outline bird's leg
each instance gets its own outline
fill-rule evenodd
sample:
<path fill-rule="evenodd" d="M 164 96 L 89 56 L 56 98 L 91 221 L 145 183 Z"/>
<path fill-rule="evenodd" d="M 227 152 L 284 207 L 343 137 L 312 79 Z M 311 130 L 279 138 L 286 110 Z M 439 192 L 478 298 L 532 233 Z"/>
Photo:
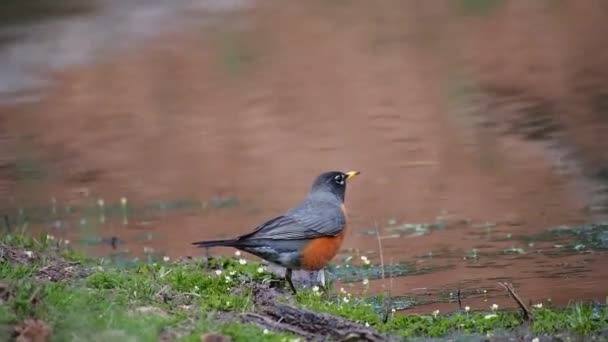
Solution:
<path fill-rule="evenodd" d="M 329 297 L 329 295 L 330 297 L 329 292 L 326 286 L 325 285 L 321 285 L 320 287 L 322 291 L 325 296 L 325 297 Z"/>
<path fill-rule="evenodd" d="M 328 289 L 325 282 L 325 270 L 324 268 L 318 271 L 317 272 L 317 276 L 316 276 L 318 284 L 325 296 L 329 297 L 329 294 Z"/>
<path fill-rule="evenodd" d="M 295 287 L 292 282 L 292 270 L 288 268 L 287 267 L 285 274 L 285 279 L 286 281 L 289 285 L 294 295 L 297 294 Z"/>

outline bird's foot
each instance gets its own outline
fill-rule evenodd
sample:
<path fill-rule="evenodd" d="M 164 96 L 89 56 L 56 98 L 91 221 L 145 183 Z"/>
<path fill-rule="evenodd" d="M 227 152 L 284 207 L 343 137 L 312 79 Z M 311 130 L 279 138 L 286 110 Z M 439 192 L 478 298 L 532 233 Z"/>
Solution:
<path fill-rule="evenodd" d="M 296 296 L 297 292 L 296 289 L 292 281 L 292 271 L 291 269 L 287 269 L 285 275 L 285 279 L 289 286 L 294 296 L 295 294 Z"/>

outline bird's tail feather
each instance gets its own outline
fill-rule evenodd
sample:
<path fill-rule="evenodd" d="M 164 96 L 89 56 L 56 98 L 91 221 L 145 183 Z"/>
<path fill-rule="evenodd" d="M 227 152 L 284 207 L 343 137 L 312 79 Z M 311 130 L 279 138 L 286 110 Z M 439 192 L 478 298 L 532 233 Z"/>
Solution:
<path fill-rule="evenodd" d="M 229 239 L 225 240 L 221 240 L 203 241 L 194 242 L 191 244 L 195 245 L 200 248 L 213 247 L 218 246 L 233 247 L 237 245 L 237 239 Z"/>

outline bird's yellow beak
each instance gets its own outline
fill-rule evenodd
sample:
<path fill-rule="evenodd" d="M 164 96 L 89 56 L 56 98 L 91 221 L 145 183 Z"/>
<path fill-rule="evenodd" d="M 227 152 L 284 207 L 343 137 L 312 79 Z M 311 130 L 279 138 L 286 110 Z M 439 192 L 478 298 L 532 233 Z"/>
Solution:
<path fill-rule="evenodd" d="M 350 171 L 345 173 L 347 177 L 346 176 L 346 180 L 349 180 L 360 174 L 360 172 L 358 171 Z"/>

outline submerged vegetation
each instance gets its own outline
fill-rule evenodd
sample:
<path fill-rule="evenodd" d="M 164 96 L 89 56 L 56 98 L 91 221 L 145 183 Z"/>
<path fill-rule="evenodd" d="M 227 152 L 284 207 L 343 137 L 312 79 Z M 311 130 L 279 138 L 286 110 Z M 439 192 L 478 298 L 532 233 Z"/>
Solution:
<path fill-rule="evenodd" d="M 608 332 L 608 307 L 595 303 L 578 303 L 566 308 L 534 306 L 532 320 L 526 321 L 518 311 L 505 311 L 493 306 L 482 312 L 467 308 L 451 313 L 405 314 L 381 305 L 384 299 L 376 297 L 360 297 L 338 288 L 327 297 L 316 287 L 303 289 L 294 297 L 284 290 L 284 284 L 263 265 L 245 260 L 241 257 L 172 261 L 167 259 L 155 262 L 143 261 L 127 264 L 108 259 L 95 259 L 86 257 L 73 250 L 69 244 L 42 236 L 38 239 L 18 234 L 6 234 L 0 245 L 0 339 L 6 340 L 20 336 L 22 340 L 83 341 L 99 341 L 111 339 L 139 341 L 199 341 L 204 334 L 220 334 L 238 341 L 289 341 L 318 338 L 321 333 L 338 340 L 349 337 L 355 331 L 357 339 L 388 340 L 453 337 L 459 335 L 477 339 L 506 335 L 526 337 L 561 334 L 605 337 Z M 275 320 L 276 315 L 285 315 L 284 319 Z M 299 317 L 290 321 L 290 316 Z"/>

